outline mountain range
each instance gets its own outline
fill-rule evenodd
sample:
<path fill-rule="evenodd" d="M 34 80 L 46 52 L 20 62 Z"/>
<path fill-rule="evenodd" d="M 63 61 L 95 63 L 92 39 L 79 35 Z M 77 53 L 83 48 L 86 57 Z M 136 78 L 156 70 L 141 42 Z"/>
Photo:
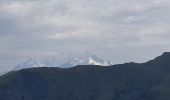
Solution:
<path fill-rule="evenodd" d="M 135 63 L 131 62 L 131 63 L 120 64 L 108 66 L 88 65 L 80 65 L 73 67 L 69 68 L 47 67 L 29 68 L 16 71 L 12 71 L 0 77 L 0 100 L 170 100 L 170 52 L 166 52 L 159 56 L 154 59 L 144 63 Z"/>
<path fill-rule="evenodd" d="M 40 60 L 30 59 L 26 60 L 26 61 L 19 64 L 14 68 L 14 70 L 18 70 L 26 68 L 43 67 L 60 67 L 65 68 L 72 67 L 78 65 L 93 65 L 108 66 L 113 64 L 112 62 L 103 60 L 103 59 L 94 54 L 87 52 L 74 52 L 72 50 L 70 54 L 70 52 L 68 53 L 62 53 L 58 55 L 54 56 L 47 57 L 43 58 L 38 59 Z"/>

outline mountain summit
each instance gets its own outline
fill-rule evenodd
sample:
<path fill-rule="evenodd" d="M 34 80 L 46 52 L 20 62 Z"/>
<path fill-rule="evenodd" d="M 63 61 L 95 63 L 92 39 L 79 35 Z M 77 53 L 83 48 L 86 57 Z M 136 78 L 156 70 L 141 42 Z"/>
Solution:
<path fill-rule="evenodd" d="M 88 52 L 72 52 L 72 51 L 69 53 L 62 53 L 56 56 L 52 56 L 44 58 L 42 58 L 38 60 L 31 59 L 27 60 L 26 61 L 22 63 L 17 65 L 14 70 L 24 69 L 27 68 L 42 67 L 46 66 L 47 67 L 59 67 L 66 68 L 75 66 L 80 65 L 94 65 L 107 66 L 112 65 L 112 63 L 108 61 L 106 61 L 94 54 L 92 54 Z"/>

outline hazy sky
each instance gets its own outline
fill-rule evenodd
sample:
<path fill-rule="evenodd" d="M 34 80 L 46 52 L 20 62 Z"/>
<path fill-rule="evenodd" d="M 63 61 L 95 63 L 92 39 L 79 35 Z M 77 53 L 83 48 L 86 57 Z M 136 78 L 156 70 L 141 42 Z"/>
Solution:
<path fill-rule="evenodd" d="M 120 63 L 132 61 L 139 62 L 144 62 L 153 58 L 159 55 L 165 51 L 170 51 L 170 0 L 0 0 L 0 63 L 1 69 L 7 69 L 12 68 L 15 64 L 24 60 L 30 57 L 44 56 L 47 55 L 54 55 L 64 50 L 75 49 L 82 50 L 86 50 L 90 52 L 94 53 L 105 59 L 112 61 L 115 63 Z"/>

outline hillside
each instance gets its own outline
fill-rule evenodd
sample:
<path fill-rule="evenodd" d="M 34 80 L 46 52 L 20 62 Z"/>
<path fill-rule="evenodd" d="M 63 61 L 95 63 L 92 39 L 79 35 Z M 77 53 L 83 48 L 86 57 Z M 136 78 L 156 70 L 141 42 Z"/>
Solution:
<path fill-rule="evenodd" d="M 167 52 L 162 55 L 158 57 L 153 60 L 141 64 L 135 63 L 128 63 L 110 66 L 83 65 L 72 67 L 74 68 L 54 68 L 56 67 L 51 68 L 45 67 L 24 69 L 17 71 L 10 72 L 0 77 L 0 100 L 170 100 L 170 53 Z"/>

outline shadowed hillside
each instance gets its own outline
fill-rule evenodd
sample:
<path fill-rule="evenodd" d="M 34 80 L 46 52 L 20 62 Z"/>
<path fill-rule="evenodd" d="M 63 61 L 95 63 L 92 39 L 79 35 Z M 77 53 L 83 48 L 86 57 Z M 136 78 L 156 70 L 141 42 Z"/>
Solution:
<path fill-rule="evenodd" d="M 148 62 L 140 64 L 136 63 L 129 63 L 117 65 L 110 66 L 106 67 L 106 66 L 85 65 L 62 69 L 63 68 L 49 68 L 45 67 L 39 68 L 34 68 L 19 70 L 21 71 L 10 72 L 0 77 L 0 100 L 170 100 L 170 53 L 167 52 L 162 55 Z"/>

